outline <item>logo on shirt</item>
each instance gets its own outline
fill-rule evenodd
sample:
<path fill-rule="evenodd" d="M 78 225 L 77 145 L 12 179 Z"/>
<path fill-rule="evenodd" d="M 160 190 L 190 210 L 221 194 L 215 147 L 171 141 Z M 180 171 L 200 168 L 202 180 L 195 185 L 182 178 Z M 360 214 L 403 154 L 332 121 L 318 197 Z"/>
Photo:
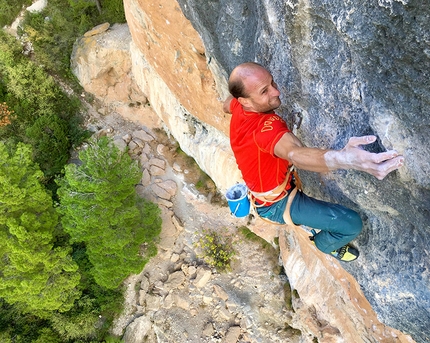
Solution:
<path fill-rule="evenodd" d="M 271 117 L 264 121 L 263 128 L 262 126 L 261 132 L 264 132 L 273 130 L 273 124 L 275 121 L 279 121 L 283 123 L 284 121 L 283 119 L 276 115 L 271 116 Z"/>

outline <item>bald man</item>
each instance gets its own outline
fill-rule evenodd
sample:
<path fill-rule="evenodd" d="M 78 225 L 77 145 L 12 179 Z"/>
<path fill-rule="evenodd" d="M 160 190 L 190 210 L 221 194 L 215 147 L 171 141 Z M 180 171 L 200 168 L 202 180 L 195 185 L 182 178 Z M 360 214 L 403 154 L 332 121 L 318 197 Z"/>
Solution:
<path fill-rule="evenodd" d="M 232 72 L 229 79 L 229 91 L 231 95 L 224 101 L 223 110 L 227 113 L 232 113 L 230 128 L 230 141 L 238 166 L 255 202 L 258 215 L 275 223 L 284 224 L 288 199 L 295 186 L 295 182 L 289 170 L 292 165 L 299 169 L 323 173 L 339 169 L 353 169 L 366 172 L 381 180 L 388 174 L 402 166 L 405 159 L 394 150 L 376 154 L 365 151 L 360 147 L 376 140 L 376 136 L 352 137 L 342 150 L 333 150 L 304 147 L 300 141 L 289 129 L 284 120 L 273 111 L 281 105 L 279 90 L 270 72 L 257 63 L 249 62 L 237 66 Z M 311 239 L 320 250 L 331 255 L 340 260 L 349 262 L 358 258 L 359 252 L 348 244 L 352 240 L 361 232 L 362 224 L 360 216 L 354 211 L 343 206 L 314 199 L 299 191 L 293 198 L 288 217 L 297 225 L 304 225 L 317 230 Z"/>

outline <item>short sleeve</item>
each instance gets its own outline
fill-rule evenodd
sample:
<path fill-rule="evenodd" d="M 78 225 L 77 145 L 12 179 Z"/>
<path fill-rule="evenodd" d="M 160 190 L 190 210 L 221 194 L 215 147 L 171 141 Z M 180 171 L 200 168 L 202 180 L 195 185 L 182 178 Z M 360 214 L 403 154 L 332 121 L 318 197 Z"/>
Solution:
<path fill-rule="evenodd" d="M 261 150 L 274 156 L 274 148 L 277 143 L 282 137 L 286 133 L 290 131 L 286 123 L 282 118 L 275 114 L 269 115 L 264 115 L 259 124 L 259 128 L 254 133 L 254 140 L 257 145 Z"/>

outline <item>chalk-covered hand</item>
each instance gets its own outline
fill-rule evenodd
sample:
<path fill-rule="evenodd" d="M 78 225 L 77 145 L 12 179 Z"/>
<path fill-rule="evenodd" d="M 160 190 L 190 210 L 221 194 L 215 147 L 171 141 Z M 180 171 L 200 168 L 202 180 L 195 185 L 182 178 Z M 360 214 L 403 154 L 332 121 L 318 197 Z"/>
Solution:
<path fill-rule="evenodd" d="M 327 167 L 332 170 L 341 169 L 353 169 L 366 172 L 381 180 L 391 172 L 403 166 L 404 162 L 404 157 L 398 154 L 398 152 L 394 150 L 380 153 L 373 153 L 363 150 L 362 146 L 373 143 L 377 138 L 374 136 L 365 136 L 361 137 L 352 137 L 344 148 L 338 151 L 327 151 L 324 156 Z"/>

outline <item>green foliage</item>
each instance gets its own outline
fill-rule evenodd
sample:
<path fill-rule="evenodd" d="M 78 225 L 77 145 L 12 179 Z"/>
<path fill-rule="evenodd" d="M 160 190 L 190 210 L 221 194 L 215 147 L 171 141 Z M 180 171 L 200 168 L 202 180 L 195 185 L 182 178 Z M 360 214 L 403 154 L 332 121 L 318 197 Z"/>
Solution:
<path fill-rule="evenodd" d="M 37 118 L 43 115 L 56 113 L 59 108 L 59 104 L 58 100 L 65 98 L 62 92 L 51 77 L 50 78 L 42 68 L 38 67 L 29 60 L 20 56 L 15 56 L 13 61 L 9 60 L 9 54 L 4 54 L 0 53 L 0 70 L 6 84 L 8 93 L 12 94 L 19 102 L 23 103 L 25 107 L 31 106 L 31 113 L 28 111 L 20 111 L 16 114 L 20 116 L 20 121 L 25 122 L 31 121 L 33 117 Z M 10 45 L 0 44 L 7 49 Z"/>
<path fill-rule="evenodd" d="M 110 335 L 105 338 L 105 342 L 103 343 L 120 343 L 124 341 L 119 337 L 117 337 Z"/>
<path fill-rule="evenodd" d="M 204 230 L 199 240 L 196 244 L 199 249 L 201 249 L 202 253 L 201 257 L 203 258 L 205 262 L 221 271 L 230 270 L 231 266 L 231 262 L 235 252 L 233 248 L 231 237 L 227 234 L 211 230 Z"/>
<path fill-rule="evenodd" d="M 66 313 L 55 313 L 50 319 L 52 327 L 61 337 L 63 341 L 92 338 L 96 337 L 97 331 L 97 325 L 100 320 L 98 316 L 99 315 L 93 305 L 94 299 L 85 296 L 77 301 L 77 304 L 73 310 Z"/>
<path fill-rule="evenodd" d="M 11 124 L 0 127 L 0 138 L 4 140 L 29 143 L 33 146 L 34 156 L 48 179 L 61 172 L 68 159 L 70 147 L 79 144 L 86 136 L 85 132 L 80 127 L 80 117 L 79 113 L 80 105 L 78 98 L 69 98 L 57 85 L 53 78 L 47 75 L 43 69 L 35 65 L 21 54 L 21 48 L 14 38 L 0 31 L 0 101 L 6 101 L 9 110 L 14 110 L 10 118 Z"/>
<path fill-rule="evenodd" d="M 44 115 L 36 120 L 34 124 L 26 130 L 28 141 L 34 148 L 36 151 L 35 160 L 41 168 L 45 172 L 45 176 L 50 177 L 60 173 L 62 169 L 67 162 L 71 145 L 67 136 L 68 127 L 66 122 L 62 119 L 54 115 Z"/>
<path fill-rule="evenodd" d="M 0 27 L 4 27 L 6 25 L 11 25 L 23 7 L 24 6 L 28 6 L 32 4 L 32 0 L 16 0 L 12 1 L 8 0 L 0 0 Z"/>
<path fill-rule="evenodd" d="M 26 343 L 30 342 L 38 336 L 37 332 L 41 326 L 46 325 L 46 321 L 28 313 L 22 313 L 16 306 L 8 304 L 4 300 L 0 298 L 0 342 L 5 343 L 13 342 L 14 343 Z"/>
<path fill-rule="evenodd" d="M 119 150 L 108 137 L 103 137 L 97 141 L 92 142 L 87 149 L 80 152 L 79 156 L 82 162 L 81 166 L 67 165 L 64 178 L 58 182 L 60 187 L 58 191 L 61 204 L 59 210 L 63 216 L 62 221 L 65 231 L 69 233 L 73 242 L 84 242 L 86 247 L 86 253 L 93 267 L 91 273 L 98 284 L 108 289 L 115 289 L 130 273 L 139 273 L 149 258 L 155 255 L 156 249 L 154 241 L 159 234 L 161 227 L 161 223 L 158 206 L 137 197 L 135 186 L 141 178 L 141 172 L 136 161 L 132 160 L 128 154 Z"/>
<path fill-rule="evenodd" d="M 245 226 L 242 226 L 238 228 L 239 231 L 246 239 L 251 241 L 260 243 L 263 248 L 268 250 L 272 250 L 273 248 L 273 246 L 265 240 L 259 236 L 254 233 Z"/>
<path fill-rule="evenodd" d="M 46 8 L 41 13 L 27 13 L 25 17 L 24 26 L 24 31 L 27 35 L 32 43 L 35 52 L 34 57 L 38 64 L 44 65 L 48 69 L 53 71 L 62 77 L 69 80 L 75 80 L 70 70 L 70 57 L 73 49 L 73 45 L 77 38 L 93 27 L 105 22 L 116 23 L 126 23 L 122 0 L 107 0 L 101 1 L 101 13 L 97 10 L 96 1 L 90 0 L 49 0 Z"/>
<path fill-rule="evenodd" d="M 101 16 L 107 21 L 113 23 L 125 23 L 126 21 L 124 9 L 123 0 L 106 0 L 102 1 L 102 12 Z"/>
<path fill-rule="evenodd" d="M 17 304 L 25 312 L 34 313 L 40 316 L 45 316 L 55 310 L 66 311 L 72 307 L 74 301 L 80 295 L 76 288 L 80 277 L 77 271 L 77 264 L 72 261 L 69 248 L 57 247 L 53 246 L 55 228 L 58 223 L 58 216 L 52 205 L 52 199 L 41 184 L 40 180 L 43 175 L 39 168 L 31 161 L 31 151 L 30 147 L 21 143 L 14 149 L 6 147 L 4 143 L 0 143 L 0 297 L 4 298 L 9 304 Z"/>
<path fill-rule="evenodd" d="M 59 335 L 54 331 L 51 328 L 45 327 L 38 331 L 39 337 L 35 340 L 31 341 L 31 343 L 63 343 L 64 341 L 60 339 Z"/>

